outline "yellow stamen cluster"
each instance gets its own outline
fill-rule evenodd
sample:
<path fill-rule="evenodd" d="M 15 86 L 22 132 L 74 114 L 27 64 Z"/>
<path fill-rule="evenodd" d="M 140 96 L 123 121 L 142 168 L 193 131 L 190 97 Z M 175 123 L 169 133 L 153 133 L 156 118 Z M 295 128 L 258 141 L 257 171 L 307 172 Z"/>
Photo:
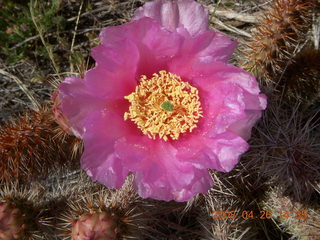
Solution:
<path fill-rule="evenodd" d="M 180 77 L 172 73 L 163 70 L 158 73 L 153 74 L 153 78 L 149 79 L 145 76 L 142 76 L 138 85 L 133 93 L 125 97 L 131 104 L 129 108 L 129 112 L 124 113 L 124 119 L 126 120 L 130 118 L 144 134 L 148 135 L 151 139 L 156 139 L 156 136 L 167 141 L 169 136 L 173 140 L 177 140 L 179 135 L 188 131 L 191 132 L 196 127 L 200 117 L 202 117 L 202 110 L 197 88 L 193 87 L 187 82 L 182 81 Z"/>

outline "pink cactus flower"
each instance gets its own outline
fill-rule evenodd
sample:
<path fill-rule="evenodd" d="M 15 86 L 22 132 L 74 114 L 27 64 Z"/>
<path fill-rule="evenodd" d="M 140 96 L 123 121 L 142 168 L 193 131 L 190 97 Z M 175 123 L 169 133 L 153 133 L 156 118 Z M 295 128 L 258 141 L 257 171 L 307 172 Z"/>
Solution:
<path fill-rule="evenodd" d="M 74 134 L 82 138 L 85 146 L 81 161 L 81 166 L 91 178 L 111 188 L 120 188 L 129 173 L 135 174 L 135 186 L 140 196 L 162 200 L 187 201 L 198 193 L 205 193 L 214 184 L 207 169 L 213 169 L 224 172 L 231 171 L 238 162 L 241 154 L 248 150 L 247 140 L 255 123 L 261 116 L 261 111 L 266 108 L 266 96 L 260 93 L 258 83 L 253 76 L 241 69 L 227 64 L 236 46 L 236 42 L 221 33 L 208 29 L 208 11 L 198 3 L 192 0 L 181 0 L 175 1 L 157 0 L 147 3 L 137 10 L 132 21 L 122 25 L 103 28 L 100 35 L 101 45 L 92 49 L 92 55 L 96 62 L 96 66 L 88 71 L 83 78 L 69 77 L 59 85 L 59 109 L 67 120 Z"/>

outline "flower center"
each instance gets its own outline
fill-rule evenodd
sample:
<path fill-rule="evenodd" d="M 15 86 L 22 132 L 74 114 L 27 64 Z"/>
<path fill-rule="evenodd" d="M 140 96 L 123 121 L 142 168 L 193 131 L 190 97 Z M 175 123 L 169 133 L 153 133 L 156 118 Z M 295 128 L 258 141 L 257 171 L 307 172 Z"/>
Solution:
<path fill-rule="evenodd" d="M 156 139 L 156 136 L 167 141 L 169 136 L 173 140 L 177 140 L 179 135 L 188 131 L 191 132 L 196 127 L 200 117 L 202 117 L 202 110 L 197 88 L 193 87 L 187 82 L 182 81 L 180 77 L 172 73 L 163 70 L 158 73 L 153 74 L 153 78 L 149 79 L 145 76 L 142 76 L 139 83 L 134 92 L 124 98 L 128 100 L 131 104 L 129 108 L 129 112 L 124 113 L 124 119 L 126 120 L 130 118 L 142 132 L 152 139 Z"/>

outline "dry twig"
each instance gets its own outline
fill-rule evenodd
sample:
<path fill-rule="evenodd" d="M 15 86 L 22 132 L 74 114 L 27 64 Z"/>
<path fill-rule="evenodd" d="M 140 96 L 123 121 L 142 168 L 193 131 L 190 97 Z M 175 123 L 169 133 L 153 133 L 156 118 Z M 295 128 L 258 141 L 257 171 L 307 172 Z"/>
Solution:
<path fill-rule="evenodd" d="M 243 30 L 241 30 L 233 26 L 229 25 L 226 24 L 221 21 L 217 18 L 215 17 L 211 17 L 211 22 L 212 22 L 225 29 L 229 31 L 237 34 L 243 36 L 250 38 L 251 36 L 252 35 Z"/>
<path fill-rule="evenodd" d="M 73 72 L 74 69 L 72 61 L 71 62 L 72 55 L 74 51 L 74 47 L 75 39 L 77 31 L 80 18 L 80 16 L 82 9 L 84 1 L 82 0 L 81 4 L 80 5 L 77 17 L 74 31 L 71 45 L 70 52 L 70 59 L 69 57 L 70 65 L 70 72 Z"/>
<path fill-rule="evenodd" d="M 1 69 L 0 70 L 0 74 L 4 75 L 10 78 L 16 82 L 20 88 L 27 96 L 30 100 L 32 104 L 34 110 L 38 112 L 40 108 L 40 104 L 31 93 L 27 88 L 23 82 L 17 77 L 16 76 Z"/>
<path fill-rule="evenodd" d="M 257 19 L 256 15 L 252 15 L 240 13 L 230 10 L 214 10 L 211 6 L 209 9 L 210 13 L 213 13 L 213 10 L 215 14 L 214 15 L 218 17 L 224 17 L 222 18 L 232 19 L 247 23 L 257 23 Z"/>

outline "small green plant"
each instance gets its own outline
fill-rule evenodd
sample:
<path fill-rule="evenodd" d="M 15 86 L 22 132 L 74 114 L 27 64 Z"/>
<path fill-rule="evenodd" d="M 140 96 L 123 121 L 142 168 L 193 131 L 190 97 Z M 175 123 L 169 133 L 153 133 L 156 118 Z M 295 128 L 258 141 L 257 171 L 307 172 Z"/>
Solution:
<path fill-rule="evenodd" d="M 21 60 L 29 57 L 33 54 L 47 57 L 43 50 L 37 46 L 37 42 L 39 39 L 38 32 L 33 22 L 29 9 L 30 3 L 27 1 L 18 1 L 8 0 L 0 5 L 1 10 L 0 13 L 0 41 L 1 55 L 4 55 L 5 62 L 8 64 L 14 64 Z M 39 26 L 40 26 L 42 33 L 48 33 L 57 31 L 61 31 L 64 27 L 64 18 L 58 15 L 61 4 L 61 0 L 50 0 L 52 1 L 41 2 L 41 4 L 33 5 L 33 12 Z"/>

